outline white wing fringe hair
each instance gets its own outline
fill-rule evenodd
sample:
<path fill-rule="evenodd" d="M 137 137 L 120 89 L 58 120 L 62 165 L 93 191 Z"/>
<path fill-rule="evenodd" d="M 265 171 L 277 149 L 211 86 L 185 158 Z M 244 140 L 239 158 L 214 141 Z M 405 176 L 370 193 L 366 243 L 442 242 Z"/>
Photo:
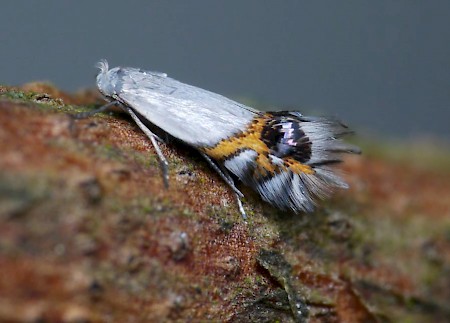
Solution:
<path fill-rule="evenodd" d="M 302 173 L 297 174 L 289 170 L 281 172 L 273 177 L 267 182 L 263 181 L 254 183 L 256 189 L 264 199 L 279 208 L 284 209 L 291 209 L 296 212 L 312 212 L 316 203 L 315 197 L 322 199 L 329 197 L 336 188 L 345 189 L 349 187 L 335 171 L 328 166 L 342 161 L 338 156 L 342 153 L 360 153 L 359 148 L 343 142 L 339 139 L 341 136 L 349 133 L 348 129 L 337 120 L 322 118 L 303 117 L 300 113 L 292 112 L 291 114 L 296 115 L 301 121 L 300 126 L 310 140 L 311 144 L 311 159 L 305 164 L 315 169 L 313 174 Z"/>

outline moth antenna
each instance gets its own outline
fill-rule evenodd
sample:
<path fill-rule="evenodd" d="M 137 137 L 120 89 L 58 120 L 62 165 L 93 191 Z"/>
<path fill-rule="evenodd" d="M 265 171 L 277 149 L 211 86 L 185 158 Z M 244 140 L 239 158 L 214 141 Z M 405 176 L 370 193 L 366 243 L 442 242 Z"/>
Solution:
<path fill-rule="evenodd" d="M 96 63 L 95 67 L 99 69 L 100 69 L 100 73 L 102 74 L 106 73 L 109 69 L 109 67 L 108 63 L 106 59 L 102 59 L 97 63 Z"/>

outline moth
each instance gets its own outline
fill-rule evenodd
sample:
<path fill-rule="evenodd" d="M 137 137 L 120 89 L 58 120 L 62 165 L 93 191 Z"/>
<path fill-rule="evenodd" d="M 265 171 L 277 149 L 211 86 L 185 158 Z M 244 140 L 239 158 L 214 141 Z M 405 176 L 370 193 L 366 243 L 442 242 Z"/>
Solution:
<path fill-rule="evenodd" d="M 359 148 L 341 141 L 341 137 L 351 132 L 346 126 L 333 118 L 313 117 L 305 116 L 298 112 L 279 111 L 275 112 L 262 112 L 212 92 L 177 81 L 163 73 L 147 71 L 139 68 L 117 67 L 110 69 L 106 60 L 102 60 L 96 65 L 100 70 L 96 78 L 97 88 L 109 102 L 94 112 L 102 111 L 116 104 L 127 112 L 151 141 L 160 160 L 164 182 L 168 187 L 168 162 L 162 153 L 158 143 L 162 141 L 146 124 L 150 123 L 175 138 L 196 149 L 229 186 L 234 191 L 241 214 L 245 218 L 246 214 L 241 201 L 243 195 L 233 182 L 236 178 L 252 188 L 267 202 L 280 209 L 291 210 L 297 213 L 313 211 L 317 199 L 327 197 L 337 188 L 349 187 L 335 172 L 331 166 L 340 162 L 342 153 L 359 153 Z"/>

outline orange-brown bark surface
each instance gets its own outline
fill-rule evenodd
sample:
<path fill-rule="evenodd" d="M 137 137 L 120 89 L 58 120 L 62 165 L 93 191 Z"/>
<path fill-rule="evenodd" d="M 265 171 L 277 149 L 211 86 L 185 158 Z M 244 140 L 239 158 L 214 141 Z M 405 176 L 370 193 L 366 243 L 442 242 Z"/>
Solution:
<path fill-rule="evenodd" d="M 418 157 L 391 158 L 381 149 L 365 148 L 365 155 L 347 158 L 342 167 L 351 188 L 324 202 L 314 214 L 297 215 L 279 211 L 262 202 L 255 192 L 241 186 L 246 197 L 244 204 L 249 216 L 247 223 L 240 216 L 232 193 L 195 150 L 173 141 L 160 145 L 170 164 L 170 186 L 165 190 L 156 156 L 150 142 L 126 115 L 117 112 L 98 115 L 88 119 L 76 120 L 70 116 L 102 101 L 93 91 L 70 96 L 47 84 L 33 83 L 20 88 L 0 87 L 0 321 L 15 322 L 88 322 L 165 321 L 194 322 L 201 321 L 260 322 L 273 321 L 292 322 L 296 320 L 288 301 L 288 295 L 296 295 L 308 305 L 310 322 L 366 322 L 373 321 L 444 322 L 450 315 L 450 161 L 448 151 L 433 159 L 433 151 L 428 151 L 422 162 Z M 269 266 L 260 256 L 265 249 L 283 260 Z"/>

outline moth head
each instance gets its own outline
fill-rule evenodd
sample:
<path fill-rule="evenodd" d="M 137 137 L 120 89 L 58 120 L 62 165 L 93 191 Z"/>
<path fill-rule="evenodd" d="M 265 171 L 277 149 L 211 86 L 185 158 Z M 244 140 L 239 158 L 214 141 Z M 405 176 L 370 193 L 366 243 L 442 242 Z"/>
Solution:
<path fill-rule="evenodd" d="M 100 69 L 100 73 L 98 74 L 104 74 L 109 70 L 109 66 L 107 61 L 106 59 L 102 59 L 94 66 L 99 69 Z"/>
<path fill-rule="evenodd" d="M 101 59 L 96 65 L 96 67 L 100 70 L 96 78 L 97 87 L 102 94 L 108 97 L 110 97 L 114 94 L 114 90 L 112 85 L 111 82 L 111 78 L 108 72 L 109 72 L 109 68 L 108 63 L 105 59 Z"/>

